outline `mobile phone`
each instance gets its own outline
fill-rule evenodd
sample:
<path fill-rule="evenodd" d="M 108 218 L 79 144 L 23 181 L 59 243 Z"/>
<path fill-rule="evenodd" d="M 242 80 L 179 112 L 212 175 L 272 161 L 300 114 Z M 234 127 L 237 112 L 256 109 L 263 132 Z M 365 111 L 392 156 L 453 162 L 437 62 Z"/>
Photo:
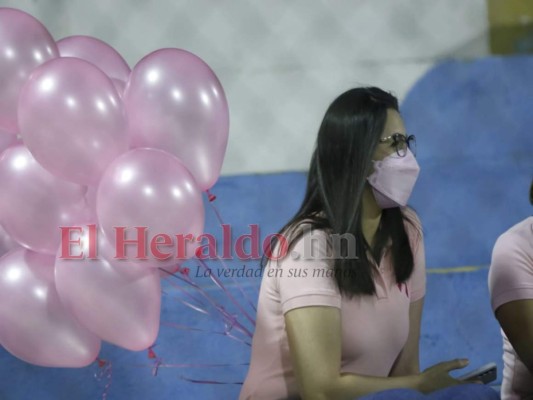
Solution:
<path fill-rule="evenodd" d="M 463 381 L 477 380 L 482 382 L 486 384 L 496 380 L 497 376 L 497 368 L 496 364 L 492 362 L 487 364 L 480 367 L 475 370 L 460 376 L 456 379 Z"/>

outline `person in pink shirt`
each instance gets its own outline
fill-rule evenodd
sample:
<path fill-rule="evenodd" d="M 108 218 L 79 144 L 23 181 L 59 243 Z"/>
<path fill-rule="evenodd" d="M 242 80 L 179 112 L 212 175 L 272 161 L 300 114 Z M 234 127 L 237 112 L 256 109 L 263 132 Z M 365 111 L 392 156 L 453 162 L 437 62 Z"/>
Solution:
<path fill-rule="evenodd" d="M 408 398 L 464 383 L 451 377 L 449 371 L 467 366 L 467 360 L 452 360 L 435 365 L 421 373 L 419 367 L 419 347 L 420 325 L 426 285 L 424 245 L 420 222 L 415 212 L 406 206 L 420 169 L 414 155 L 415 137 L 407 134 L 394 96 L 376 87 L 351 89 L 338 97 L 329 107 L 321 124 L 310 166 L 305 197 L 299 210 L 274 238 L 262 264 L 263 273 L 258 302 L 256 325 L 252 345 L 250 367 L 239 396 L 240 400 L 324 399 L 349 400 L 371 393 L 396 388 L 413 389 L 400 398 Z M 496 392 L 482 385 L 470 384 L 470 395 L 459 397 L 473 399 L 498 398 Z"/>
<path fill-rule="evenodd" d="M 489 274 L 489 286 L 492 308 L 502 328 L 504 366 L 502 388 L 502 399 L 507 400 L 533 399 L 533 217 L 528 217 L 512 227 L 498 238 L 494 246 Z M 533 206 L 533 181 L 530 188 L 530 201 Z"/>

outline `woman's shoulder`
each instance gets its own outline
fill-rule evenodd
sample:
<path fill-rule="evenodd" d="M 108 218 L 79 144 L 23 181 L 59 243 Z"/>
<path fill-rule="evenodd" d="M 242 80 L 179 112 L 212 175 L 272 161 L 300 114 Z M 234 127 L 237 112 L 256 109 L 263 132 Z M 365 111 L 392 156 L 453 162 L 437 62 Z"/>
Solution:
<path fill-rule="evenodd" d="M 404 207 L 401 207 L 401 211 L 403 215 L 408 221 L 412 223 L 417 227 L 421 228 L 421 222 L 419 217 L 416 211 L 412 208 L 408 206 Z"/>
<path fill-rule="evenodd" d="M 328 236 L 328 229 L 321 224 L 322 223 L 317 223 L 317 220 L 309 217 L 297 221 L 288 227 L 281 233 L 284 238 L 289 242 L 296 242 L 300 241 L 305 237 L 311 236 L 315 236 L 318 238 L 326 239 Z"/>
<path fill-rule="evenodd" d="M 288 255 L 295 254 L 314 254 L 319 257 L 325 254 L 329 254 L 331 243 L 331 236 L 328 229 L 322 226 L 311 219 L 303 219 L 296 222 L 282 231 L 277 241 L 275 254 L 279 257 L 277 261 L 286 261 Z"/>
<path fill-rule="evenodd" d="M 530 240 L 533 235 L 533 215 L 519 222 L 514 225 L 500 236 L 522 237 Z"/>
<path fill-rule="evenodd" d="M 422 229 L 422 224 L 417 212 L 412 208 L 407 206 L 405 207 L 401 207 L 401 211 L 404 218 L 404 223 L 408 226 L 410 226 L 415 229 L 419 231 L 423 230 Z"/>
<path fill-rule="evenodd" d="M 533 217 L 528 217 L 513 226 L 499 236 L 495 243 L 493 252 L 497 254 L 502 254 L 508 257 L 510 253 L 517 254 L 524 254 L 528 253 L 533 259 Z"/>

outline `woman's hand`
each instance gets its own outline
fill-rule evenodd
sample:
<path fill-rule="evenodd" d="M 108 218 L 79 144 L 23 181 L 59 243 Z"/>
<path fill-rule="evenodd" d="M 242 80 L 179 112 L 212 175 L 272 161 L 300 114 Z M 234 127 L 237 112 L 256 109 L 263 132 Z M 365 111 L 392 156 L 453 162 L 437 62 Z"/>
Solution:
<path fill-rule="evenodd" d="M 424 370 L 419 376 L 419 384 L 418 390 L 424 393 L 429 393 L 433 391 L 448 387 L 466 383 L 472 383 L 471 381 L 465 382 L 454 378 L 449 375 L 450 371 L 463 368 L 467 366 L 469 362 L 465 359 L 457 359 L 449 361 L 442 362 Z"/>

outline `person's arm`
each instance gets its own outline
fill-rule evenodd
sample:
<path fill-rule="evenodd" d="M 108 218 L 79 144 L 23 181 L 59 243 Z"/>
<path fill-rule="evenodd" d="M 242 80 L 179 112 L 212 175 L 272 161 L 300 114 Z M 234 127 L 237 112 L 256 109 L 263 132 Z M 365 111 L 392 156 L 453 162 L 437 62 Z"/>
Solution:
<path fill-rule="evenodd" d="M 390 372 L 389 376 L 404 376 L 416 374 L 420 373 L 419 358 L 419 344 L 421 320 L 424 298 L 421 299 L 410 304 L 409 313 L 409 333 L 407 341 L 395 362 Z"/>
<path fill-rule="evenodd" d="M 520 359 L 526 366 L 533 375 L 533 300 L 526 299 L 513 301 L 504 304 L 497 308 L 495 315 L 506 335 Z"/>
<path fill-rule="evenodd" d="M 491 303 L 495 316 L 520 359 L 533 374 L 533 266 L 527 251 L 533 236 L 525 237 L 512 232 L 506 232 L 498 238 L 494 246 L 489 274 L 489 288 L 491 295 Z"/>
<path fill-rule="evenodd" d="M 336 307 L 320 306 L 309 306 L 290 310 L 285 315 L 285 320 L 291 357 L 300 394 L 303 400 L 352 400 L 356 397 L 379 391 L 396 388 L 407 388 L 416 389 L 426 393 L 431 391 L 461 383 L 449 376 L 448 371 L 466 366 L 466 362 L 462 360 L 457 360 L 445 362 L 432 367 L 420 374 L 416 374 L 400 377 L 374 377 L 345 373 L 341 373 L 341 320 L 340 309 Z"/>
<path fill-rule="evenodd" d="M 407 223 L 406 227 L 411 243 L 414 243 L 413 248 L 413 258 L 414 266 L 412 275 L 407 284 L 409 288 L 409 292 L 412 299 L 409 308 L 409 333 L 407 341 L 392 367 L 389 376 L 403 376 L 420 373 L 419 358 L 419 343 L 422 313 L 426 288 L 426 269 L 425 250 L 423 234 L 420 220 L 413 210 L 407 208 L 403 210 L 408 216 L 414 225 Z"/>

